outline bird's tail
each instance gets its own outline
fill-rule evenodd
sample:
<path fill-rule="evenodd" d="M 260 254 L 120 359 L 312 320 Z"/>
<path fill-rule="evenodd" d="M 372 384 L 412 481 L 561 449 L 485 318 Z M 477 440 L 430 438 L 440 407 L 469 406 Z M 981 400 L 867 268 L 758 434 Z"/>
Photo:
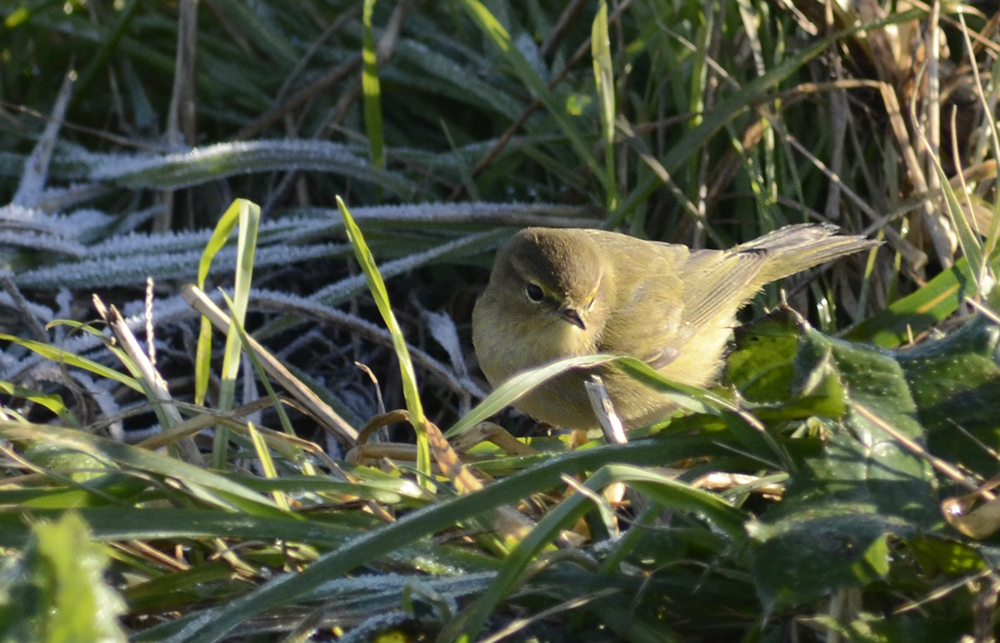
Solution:
<path fill-rule="evenodd" d="M 837 227 L 832 225 L 799 224 L 786 226 L 733 249 L 739 253 L 760 253 L 766 255 L 766 260 L 754 280 L 762 285 L 843 256 L 880 245 L 880 242 L 870 240 L 860 236 L 836 235 Z"/>

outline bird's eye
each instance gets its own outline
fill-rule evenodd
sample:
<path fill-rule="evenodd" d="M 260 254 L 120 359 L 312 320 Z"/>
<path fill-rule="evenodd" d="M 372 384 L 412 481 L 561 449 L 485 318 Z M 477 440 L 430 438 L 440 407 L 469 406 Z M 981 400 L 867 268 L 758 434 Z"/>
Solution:
<path fill-rule="evenodd" d="M 526 294 L 529 300 L 533 302 L 537 303 L 541 302 L 544 298 L 544 292 L 541 287 L 536 284 L 530 283 L 526 288 Z"/>

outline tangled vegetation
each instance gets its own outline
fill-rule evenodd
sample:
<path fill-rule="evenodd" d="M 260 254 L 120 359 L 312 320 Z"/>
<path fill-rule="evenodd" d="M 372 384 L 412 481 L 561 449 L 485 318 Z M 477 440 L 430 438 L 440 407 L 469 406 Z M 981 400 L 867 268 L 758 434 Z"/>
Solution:
<path fill-rule="evenodd" d="M 0 385 L 0 641 L 239 641 L 993 641 L 1000 555 L 994 476 L 1000 471 L 1000 357 L 996 103 L 1000 16 L 991 5 L 737 0 L 720 2 L 447 0 L 440 2 L 180 0 L 176 2 L 1 0 L 0 10 Z M 468 318 L 497 246 L 523 225 L 602 227 L 696 247 L 728 247 L 784 225 L 812 220 L 884 242 L 874 250 L 786 280 L 761 294 L 735 335 L 723 382 L 711 391 L 680 386 L 627 356 L 590 357 L 548 367 L 489 393 L 471 352 Z M 609 359 L 677 401 L 685 411 L 609 445 L 603 436 L 541 428 L 508 408 L 513 399 L 558 370 Z"/>

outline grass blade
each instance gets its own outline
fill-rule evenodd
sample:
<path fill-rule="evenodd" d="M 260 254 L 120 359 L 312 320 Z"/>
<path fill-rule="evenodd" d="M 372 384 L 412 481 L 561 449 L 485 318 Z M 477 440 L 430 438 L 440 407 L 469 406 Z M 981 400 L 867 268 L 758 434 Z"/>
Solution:
<path fill-rule="evenodd" d="M 376 47 L 372 31 L 372 14 L 374 10 L 375 0 L 364 0 L 363 15 L 364 37 L 362 57 L 363 57 L 362 82 L 365 122 L 365 127 L 369 141 L 370 156 L 375 167 L 381 169 L 385 167 L 384 146 L 382 120 L 381 95 Z"/>
<path fill-rule="evenodd" d="M 345 228 L 349 239 L 368 282 L 374 300 L 392 336 L 394 348 L 399 361 L 404 395 L 412 424 L 417 436 L 417 467 L 425 487 L 432 487 L 430 451 L 425 426 L 425 418 L 417 387 L 415 373 L 405 339 L 392 311 L 386 288 L 370 251 L 365 243 L 362 233 L 354 221 L 342 199 L 338 195 L 337 202 L 345 222 Z"/>
<path fill-rule="evenodd" d="M 599 101 L 602 132 L 604 145 L 605 171 L 607 190 L 607 210 L 612 213 L 618 206 L 618 192 L 615 168 L 614 140 L 616 107 L 614 77 L 608 29 L 607 4 L 602 0 L 600 4 L 592 26 L 591 46 L 597 93 Z"/>

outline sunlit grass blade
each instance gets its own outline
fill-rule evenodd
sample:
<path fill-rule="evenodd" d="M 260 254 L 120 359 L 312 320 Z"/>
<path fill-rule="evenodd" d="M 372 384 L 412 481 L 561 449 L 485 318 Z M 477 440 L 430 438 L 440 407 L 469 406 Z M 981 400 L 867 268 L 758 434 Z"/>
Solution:
<path fill-rule="evenodd" d="M 262 438 L 260 433 L 250 421 L 247 426 L 251 439 L 259 460 L 265 477 L 270 479 L 277 478 L 278 474 L 270 453 L 267 443 Z M 274 490 L 271 493 L 276 505 L 287 512 L 290 508 L 289 498 L 279 490 Z"/>
<path fill-rule="evenodd" d="M 216 254 L 226 245 L 233 229 L 238 223 L 242 206 L 238 199 L 230 205 L 220 218 L 214 230 L 210 239 L 206 245 L 199 263 L 197 283 L 200 290 L 204 291 L 205 285 L 212 262 Z M 195 403 L 200 405 L 204 403 L 210 377 L 212 342 L 212 326 L 207 318 L 202 317 L 199 336 L 196 361 Z"/>
<path fill-rule="evenodd" d="M 958 309 L 972 293 L 974 281 L 967 257 L 960 257 L 952 268 L 939 274 L 918 290 L 894 302 L 885 310 L 872 316 L 846 333 L 845 338 L 854 341 L 867 341 L 886 348 L 893 348 L 906 343 L 948 317 Z"/>
<path fill-rule="evenodd" d="M 198 272 L 198 287 L 203 290 L 214 256 L 225 246 L 234 227 L 239 226 L 237 264 L 235 280 L 233 314 L 242 324 L 248 303 L 260 216 L 260 207 L 244 199 L 238 199 L 233 202 L 220 219 L 203 253 Z M 220 391 L 219 408 L 224 411 L 232 408 L 235 390 L 235 383 L 240 361 L 241 340 L 237 331 L 231 329 L 227 336 L 222 373 L 222 385 Z M 210 373 L 212 325 L 207 318 L 202 316 L 196 360 L 196 404 L 203 405 Z M 216 431 L 213 447 L 213 466 L 219 470 L 225 467 L 228 442 L 228 428 L 220 426 Z"/>
<path fill-rule="evenodd" d="M 936 156 L 921 128 L 915 128 L 916 133 L 926 150 L 932 170 L 937 174 L 943 195 L 948 218 L 957 233 L 959 244 L 965 257 L 969 259 L 969 265 L 974 269 L 970 272 L 975 286 L 975 295 L 983 294 L 983 281 L 986 276 L 993 285 L 997 280 L 989 274 L 990 265 L 985 261 L 982 245 L 972 229 L 947 175 L 942 166 L 940 158 Z M 961 168 L 959 168 L 957 177 L 961 177 Z M 916 108 L 911 104 L 911 112 Z"/>
<path fill-rule="evenodd" d="M 605 354 L 599 354 L 565 358 L 545 365 L 516 374 L 500 385 L 485 399 L 446 432 L 445 436 L 450 438 L 459 435 L 508 406 L 535 388 L 564 372 L 574 369 L 595 367 L 603 365 L 614 365 L 658 390 L 681 408 L 700 413 L 717 413 L 716 409 L 728 409 L 732 406 L 722 398 L 709 391 L 669 380 L 637 358 Z"/>
<path fill-rule="evenodd" d="M 608 355 L 589 355 L 562 360 L 520 373 L 510 378 L 495 389 L 490 395 L 446 432 L 444 436 L 451 438 L 460 435 L 498 412 L 538 386 L 558 375 L 571 369 L 605 364 L 614 360 L 616 356 Z"/>
<path fill-rule="evenodd" d="M 139 392 L 144 392 L 142 385 L 134 378 L 121 373 L 92 360 L 65 351 L 45 343 L 21 338 L 0 333 L 0 340 L 13 342 L 31 350 L 44 358 L 88 371 L 100 377 L 110 379 L 120 383 Z"/>
<path fill-rule="evenodd" d="M 368 136 L 370 155 L 374 166 L 380 169 L 385 167 L 384 146 L 380 84 L 378 74 L 378 66 L 376 46 L 372 31 L 372 16 L 376 0 L 364 0 L 362 21 L 364 27 L 363 50 L 362 86 L 366 132 Z"/>
<path fill-rule="evenodd" d="M 604 153 L 607 194 L 607 210 L 612 213 L 617 207 L 618 199 L 614 143 L 616 109 L 614 76 L 607 19 L 607 3 L 601 0 L 592 26 L 591 41 L 591 48 L 598 100 L 599 102 Z"/>
<path fill-rule="evenodd" d="M 52 393 L 43 393 L 10 382 L 0 381 L 0 392 L 10 396 L 30 401 L 49 410 L 65 421 L 70 427 L 79 428 L 80 424 L 75 415 L 67 406 L 60 395 Z"/>
<path fill-rule="evenodd" d="M 676 172 L 691 156 L 699 151 L 725 125 L 756 102 L 766 99 L 767 93 L 813 59 L 841 40 L 864 29 L 873 29 L 884 26 L 919 19 L 925 12 L 916 9 L 893 14 L 883 19 L 858 25 L 814 42 L 794 56 L 790 57 L 767 73 L 742 86 L 740 90 L 718 103 L 713 110 L 705 115 L 703 121 L 674 144 L 661 162 L 668 173 Z M 615 222 L 616 225 L 628 219 L 638 205 L 646 201 L 662 183 L 658 176 L 648 174 L 624 199 Z"/>
<path fill-rule="evenodd" d="M 996 199 L 993 208 L 993 214 L 986 237 L 983 254 L 991 257 L 1000 237 L 1000 199 Z M 988 128 L 992 150 L 995 158 L 1000 154 L 1000 133 L 995 118 L 984 118 L 984 124 Z M 986 114 L 992 113 L 989 108 L 990 103 L 985 96 L 983 88 L 985 86 L 980 78 L 978 65 L 973 65 L 971 69 L 973 75 L 976 94 L 985 109 Z M 970 37 L 970 31 L 966 23 L 964 12 L 958 11 L 961 30 L 968 51 L 974 51 Z M 996 80 L 1000 75 L 1000 64 L 995 60 L 991 72 L 991 81 L 995 92 Z M 978 271 L 990 271 L 991 280 L 995 286 L 996 280 L 996 275 L 989 265 L 984 264 L 973 264 Z M 990 303 L 995 306 L 997 297 L 996 292 L 989 292 Z M 994 178 L 1000 188 L 1000 174 Z M 957 144 L 953 136 L 953 144 Z M 994 287 L 989 290 L 994 291 Z"/>
<path fill-rule="evenodd" d="M 342 199 L 338 195 L 337 202 L 345 222 L 345 229 L 353 247 L 358 261 L 366 277 L 373 297 L 386 325 L 392 336 L 394 347 L 400 367 L 404 396 L 417 439 L 417 468 L 424 485 L 432 487 L 431 459 L 425 426 L 425 419 L 415 373 L 405 339 L 392 311 L 384 281 L 378 271 L 374 258 L 364 241 L 363 235 L 355 223 Z"/>
<path fill-rule="evenodd" d="M 296 435 L 283 403 L 273 388 L 267 373 L 251 343 L 247 341 L 246 333 L 241 323 L 233 314 L 233 303 L 226 293 L 222 293 L 230 313 L 230 322 L 239 336 L 253 367 L 257 377 L 264 386 L 285 432 L 291 436 Z M 315 474 L 314 468 L 311 463 L 306 460 L 299 449 L 295 449 L 295 459 L 307 474 Z M 257 443 L 257 431 L 252 431 L 255 447 Z"/>
<path fill-rule="evenodd" d="M 69 429 L 46 426 L 0 421 L 0 436 L 10 440 L 21 440 L 29 442 L 43 441 L 59 444 L 70 450 L 86 453 L 103 460 L 109 460 L 128 467 L 169 477 L 186 486 L 207 502 L 226 508 L 230 503 L 244 511 L 258 515 L 285 515 L 268 499 L 216 473 L 164 456 L 111 440 Z"/>
<path fill-rule="evenodd" d="M 256 249 L 257 235 L 260 218 L 260 207 L 246 200 L 240 200 L 239 213 L 238 254 L 231 313 L 234 321 L 242 326 L 245 320 L 252 279 L 254 255 Z M 237 331 L 231 328 L 227 335 L 222 372 L 222 385 L 220 391 L 220 408 L 227 411 L 232 407 L 235 391 L 235 383 L 239 365 L 242 342 Z"/>
<path fill-rule="evenodd" d="M 273 356 L 250 336 L 244 336 L 244 341 L 248 344 L 252 344 L 260 360 L 270 376 L 282 382 L 285 389 L 307 408 L 318 422 L 339 436 L 348 444 L 353 444 L 357 435 L 357 431 L 342 418 L 311 389 L 294 376 L 284 364 Z M 189 284 L 182 289 L 182 295 L 188 303 L 209 319 L 215 328 L 225 331 L 233 327 L 229 317 L 222 311 L 194 285 Z"/>

